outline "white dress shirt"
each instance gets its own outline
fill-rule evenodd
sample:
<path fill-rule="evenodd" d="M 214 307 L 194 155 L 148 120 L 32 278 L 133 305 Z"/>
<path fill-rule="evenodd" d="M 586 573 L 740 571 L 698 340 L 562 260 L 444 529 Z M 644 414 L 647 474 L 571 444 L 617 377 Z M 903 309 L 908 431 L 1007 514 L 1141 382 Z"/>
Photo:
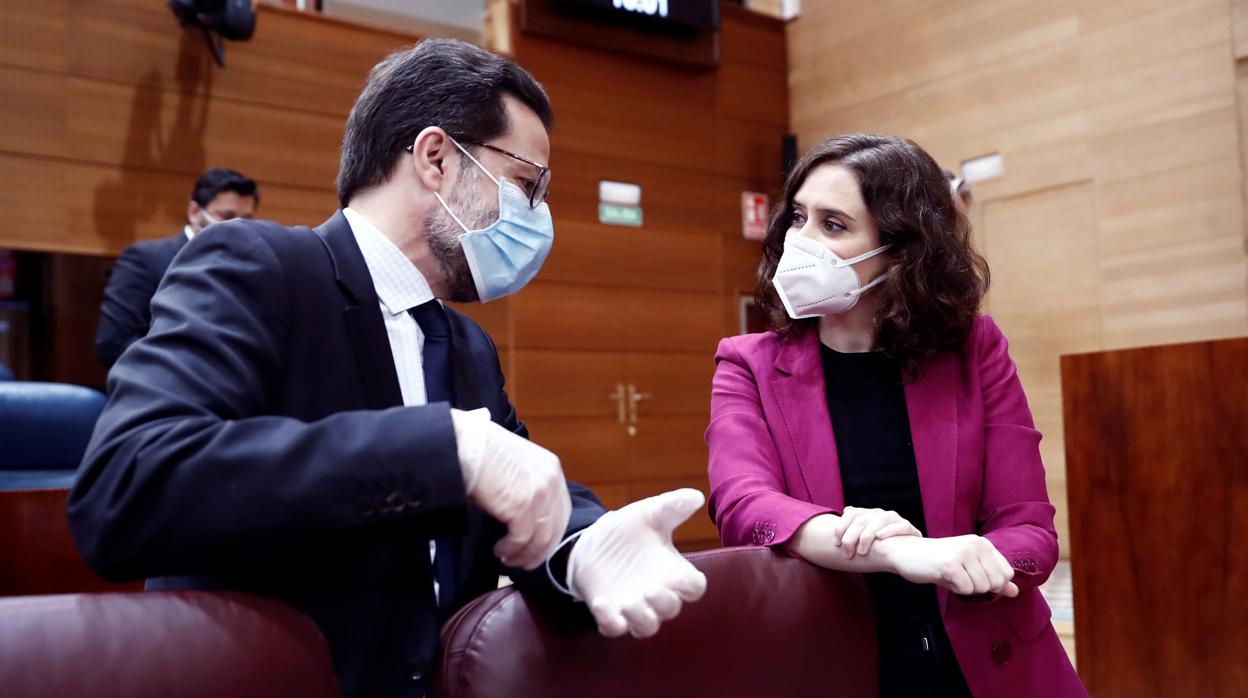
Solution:
<path fill-rule="evenodd" d="M 404 406 L 427 405 L 427 393 L 423 371 L 423 354 L 424 334 L 408 310 L 434 299 L 433 292 L 424 276 L 399 248 L 362 214 L 348 207 L 343 211 L 363 256 L 377 294 L 399 383 Z M 430 540 L 430 562 L 436 559 L 436 542 Z M 435 599 L 439 592 L 436 574 L 433 582 Z"/>
<path fill-rule="evenodd" d="M 399 248 L 362 214 L 350 208 L 344 208 L 343 212 L 348 221 L 372 279 L 379 300 L 404 405 L 410 406 L 427 404 L 427 398 L 422 359 L 424 336 L 418 324 L 408 311 L 435 298 L 425 277 Z"/>
<path fill-rule="evenodd" d="M 405 407 L 427 404 L 427 395 L 423 372 L 423 353 L 424 334 L 407 310 L 434 299 L 432 291 L 423 275 L 396 245 L 362 214 L 348 207 L 343 210 L 373 281 L 378 296 Z M 546 571 L 557 588 L 567 593 L 567 589 L 551 575 L 549 558 L 546 562 Z M 431 562 L 436 558 L 436 543 L 430 540 Z M 563 540 L 557 550 L 576 538 L 578 533 Z M 435 599 L 439 592 L 435 575 L 434 584 Z"/>

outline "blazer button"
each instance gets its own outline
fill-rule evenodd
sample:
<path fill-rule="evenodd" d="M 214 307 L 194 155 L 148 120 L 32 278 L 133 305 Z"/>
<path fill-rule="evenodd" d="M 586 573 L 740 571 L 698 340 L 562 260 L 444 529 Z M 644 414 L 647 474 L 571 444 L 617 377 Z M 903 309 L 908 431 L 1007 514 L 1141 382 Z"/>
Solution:
<path fill-rule="evenodd" d="M 991 658 L 994 663 L 1000 665 L 1008 664 L 1012 657 L 1012 646 L 1010 642 L 1006 640 L 996 640 L 991 646 Z"/>
<path fill-rule="evenodd" d="M 407 497 L 406 504 L 408 508 L 419 508 L 424 504 L 423 491 L 419 489 L 412 489 L 407 492 Z"/>
<path fill-rule="evenodd" d="M 424 663 L 420 657 L 412 657 L 406 663 L 406 667 L 410 680 L 414 682 L 421 682 L 424 678 Z"/>

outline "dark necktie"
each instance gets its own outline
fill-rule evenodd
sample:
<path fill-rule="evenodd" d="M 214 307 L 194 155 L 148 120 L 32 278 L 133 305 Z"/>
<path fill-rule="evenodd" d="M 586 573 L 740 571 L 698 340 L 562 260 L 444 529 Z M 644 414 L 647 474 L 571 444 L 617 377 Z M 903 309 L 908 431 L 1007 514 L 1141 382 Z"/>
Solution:
<path fill-rule="evenodd" d="M 452 376 L 451 341 L 450 325 L 444 309 L 436 299 L 413 308 L 409 311 L 419 326 L 424 336 L 422 355 L 423 371 L 428 403 L 445 402 L 454 405 L 454 397 Z M 435 572 L 439 587 L 439 606 L 445 614 L 450 612 L 455 591 L 456 545 L 458 541 L 450 539 L 438 539 L 436 543 Z"/>

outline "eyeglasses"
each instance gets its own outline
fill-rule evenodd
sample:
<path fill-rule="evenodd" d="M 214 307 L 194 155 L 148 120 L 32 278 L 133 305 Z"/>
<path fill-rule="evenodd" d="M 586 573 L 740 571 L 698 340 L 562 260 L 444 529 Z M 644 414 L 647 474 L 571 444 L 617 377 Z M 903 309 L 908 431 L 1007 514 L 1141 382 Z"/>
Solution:
<path fill-rule="evenodd" d="M 544 202 L 548 196 L 552 172 L 550 168 L 501 148 L 490 144 L 464 140 L 464 145 L 473 145 L 488 149 L 535 167 L 538 171 L 537 177 L 532 180 L 523 180 L 521 183 L 529 199 L 530 208 L 536 208 Z M 414 152 L 414 144 L 405 147 L 408 152 Z"/>

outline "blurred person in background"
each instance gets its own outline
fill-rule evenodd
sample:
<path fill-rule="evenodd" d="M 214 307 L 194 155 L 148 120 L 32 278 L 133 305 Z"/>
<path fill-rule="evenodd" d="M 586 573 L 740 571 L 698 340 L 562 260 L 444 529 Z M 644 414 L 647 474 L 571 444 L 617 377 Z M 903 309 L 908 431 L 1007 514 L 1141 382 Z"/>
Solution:
<path fill-rule="evenodd" d="M 219 167 L 207 170 L 198 178 L 187 204 L 186 223 L 181 231 L 170 237 L 136 243 L 126 248 L 113 266 L 105 289 L 95 343 L 96 357 L 103 366 L 111 367 L 126 348 L 147 333 L 151 321 L 150 304 L 160 282 L 175 256 L 185 244 L 204 228 L 215 223 L 238 218 L 251 219 L 259 206 L 259 189 L 253 180 L 231 169 Z"/>

